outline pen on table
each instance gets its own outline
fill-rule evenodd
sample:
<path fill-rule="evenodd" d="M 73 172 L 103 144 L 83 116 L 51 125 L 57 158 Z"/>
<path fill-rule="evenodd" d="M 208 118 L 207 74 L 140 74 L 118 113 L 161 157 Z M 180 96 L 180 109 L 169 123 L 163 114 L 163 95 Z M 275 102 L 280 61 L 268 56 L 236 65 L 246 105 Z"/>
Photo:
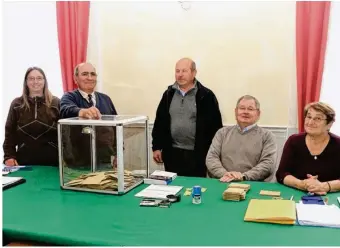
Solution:
<path fill-rule="evenodd" d="M 292 195 L 290 199 L 291 200 L 293 200 L 294 196 Z"/>

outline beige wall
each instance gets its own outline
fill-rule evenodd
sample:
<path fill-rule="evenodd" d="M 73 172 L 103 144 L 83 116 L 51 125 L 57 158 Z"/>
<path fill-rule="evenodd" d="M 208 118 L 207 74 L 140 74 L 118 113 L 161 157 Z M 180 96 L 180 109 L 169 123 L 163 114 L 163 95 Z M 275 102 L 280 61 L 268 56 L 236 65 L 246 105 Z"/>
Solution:
<path fill-rule="evenodd" d="M 214 91 L 219 101 L 224 124 L 234 123 L 233 111 L 237 98 L 244 94 L 252 94 L 260 100 L 262 112 L 260 124 L 280 126 L 296 125 L 295 42 L 295 2 L 192 2 L 188 11 L 182 9 L 178 1 L 172 2 L 150 2 L 146 3 L 120 2 L 91 2 L 90 32 L 88 54 L 88 60 L 96 65 L 100 74 L 98 89 L 110 95 L 120 114 L 139 114 L 148 115 L 152 123 L 156 109 L 162 94 L 168 85 L 174 83 L 174 67 L 177 60 L 182 57 L 192 57 L 197 63 L 198 70 L 197 79 Z"/>

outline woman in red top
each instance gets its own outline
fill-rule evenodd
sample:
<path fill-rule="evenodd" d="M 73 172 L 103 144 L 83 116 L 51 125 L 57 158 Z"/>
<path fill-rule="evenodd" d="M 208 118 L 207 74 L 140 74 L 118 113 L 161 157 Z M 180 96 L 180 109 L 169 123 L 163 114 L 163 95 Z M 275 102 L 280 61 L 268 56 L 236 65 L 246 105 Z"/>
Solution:
<path fill-rule="evenodd" d="M 315 102 L 307 105 L 304 110 L 305 122 L 304 121 L 305 133 L 295 134 L 289 137 L 285 144 L 279 167 L 276 175 L 277 181 L 291 187 L 317 194 L 324 195 L 328 192 L 333 192 L 340 191 L 340 137 L 328 132 L 335 120 L 335 111 L 327 104 L 320 102 Z"/>

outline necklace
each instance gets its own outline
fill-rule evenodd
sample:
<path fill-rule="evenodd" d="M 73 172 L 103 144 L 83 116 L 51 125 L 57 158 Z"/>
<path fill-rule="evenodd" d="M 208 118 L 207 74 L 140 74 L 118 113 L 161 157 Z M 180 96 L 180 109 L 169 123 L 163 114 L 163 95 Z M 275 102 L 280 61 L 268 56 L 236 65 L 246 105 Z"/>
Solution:
<path fill-rule="evenodd" d="M 327 141 L 328 143 L 329 136 L 328 136 L 318 144 L 316 145 L 320 147 L 319 148 L 325 145 L 326 143 Z M 314 160 L 317 160 L 318 159 L 318 155 L 321 155 L 319 154 L 315 155 L 315 152 L 313 152 L 310 150 L 309 150 L 310 154 L 314 157 Z M 307 136 L 306 138 L 306 142 L 307 148 L 308 146 L 308 142 L 310 145 L 311 141 L 311 137 Z M 322 153 L 325 148 L 325 146 L 321 152 Z M 309 149 L 311 148 L 308 148 L 308 150 Z M 317 150 L 319 150 L 318 148 Z"/>

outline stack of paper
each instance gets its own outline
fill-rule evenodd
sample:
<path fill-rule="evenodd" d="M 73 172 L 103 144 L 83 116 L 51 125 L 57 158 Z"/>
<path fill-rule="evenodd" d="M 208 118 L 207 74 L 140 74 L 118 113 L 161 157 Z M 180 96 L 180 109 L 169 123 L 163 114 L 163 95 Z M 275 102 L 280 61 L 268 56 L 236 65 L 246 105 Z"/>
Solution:
<path fill-rule="evenodd" d="M 282 192 L 277 191 L 261 190 L 260 193 L 260 195 L 271 196 L 276 197 L 280 197 L 281 193 Z"/>
<path fill-rule="evenodd" d="M 156 170 L 148 177 L 150 178 L 145 178 L 144 181 L 145 184 L 150 184 L 165 185 L 169 184 L 177 177 L 177 173 L 170 172 L 164 171 Z"/>
<path fill-rule="evenodd" d="M 242 189 L 246 192 L 248 192 L 250 188 L 250 185 L 249 184 L 235 183 L 230 183 L 228 188 L 237 188 Z"/>
<path fill-rule="evenodd" d="M 11 172 L 13 172 L 17 171 L 21 168 L 26 167 L 24 166 L 9 166 L 3 165 L 2 167 L 2 171 L 5 172 L 7 172 L 7 174 Z"/>
<path fill-rule="evenodd" d="M 156 170 L 149 176 L 149 178 L 163 180 L 169 179 L 173 180 L 177 177 L 177 173 L 170 172 L 166 171 Z"/>
<path fill-rule="evenodd" d="M 224 191 L 223 194 L 223 200 L 227 200 L 238 201 L 243 200 L 245 199 L 246 191 L 244 189 L 236 188 L 230 188 L 230 187 Z"/>
<path fill-rule="evenodd" d="M 18 184 L 24 183 L 26 180 L 24 178 L 20 177 L 9 177 L 5 176 L 7 177 L 2 177 L 2 185 L 3 189 L 5 189 L 9 188 Z"/>
<path fill-rule="evenodd" d="M 255 199 L 251 199 L 248 206 L 244 219 L 246 221 L 259 222 L 263 222 L 281 224 L 294 224 L 296 219 L 295 202 L 290 200 L 269 200 Z"/>
<path fill-rule="evenodd" d="M 184 187 L 180 186 L 176 186 L 162 185 L 151 185 L 141 191 L 134 196 L 138 197 L 156 199 L 167 200 L 167 196 L 170 195 L 175 195 Z"/>
<path fill-rule="evenodd" d="M 340 228 L 340 210 L 337 206 L 333 205 L 324 205 L 312 204 L 308 204 L 298 203 L 300 204 L 296 204 L 296 206 L 298 222 L 300 225 L 315 226 L 322 226 L 327 227 Z"/>

